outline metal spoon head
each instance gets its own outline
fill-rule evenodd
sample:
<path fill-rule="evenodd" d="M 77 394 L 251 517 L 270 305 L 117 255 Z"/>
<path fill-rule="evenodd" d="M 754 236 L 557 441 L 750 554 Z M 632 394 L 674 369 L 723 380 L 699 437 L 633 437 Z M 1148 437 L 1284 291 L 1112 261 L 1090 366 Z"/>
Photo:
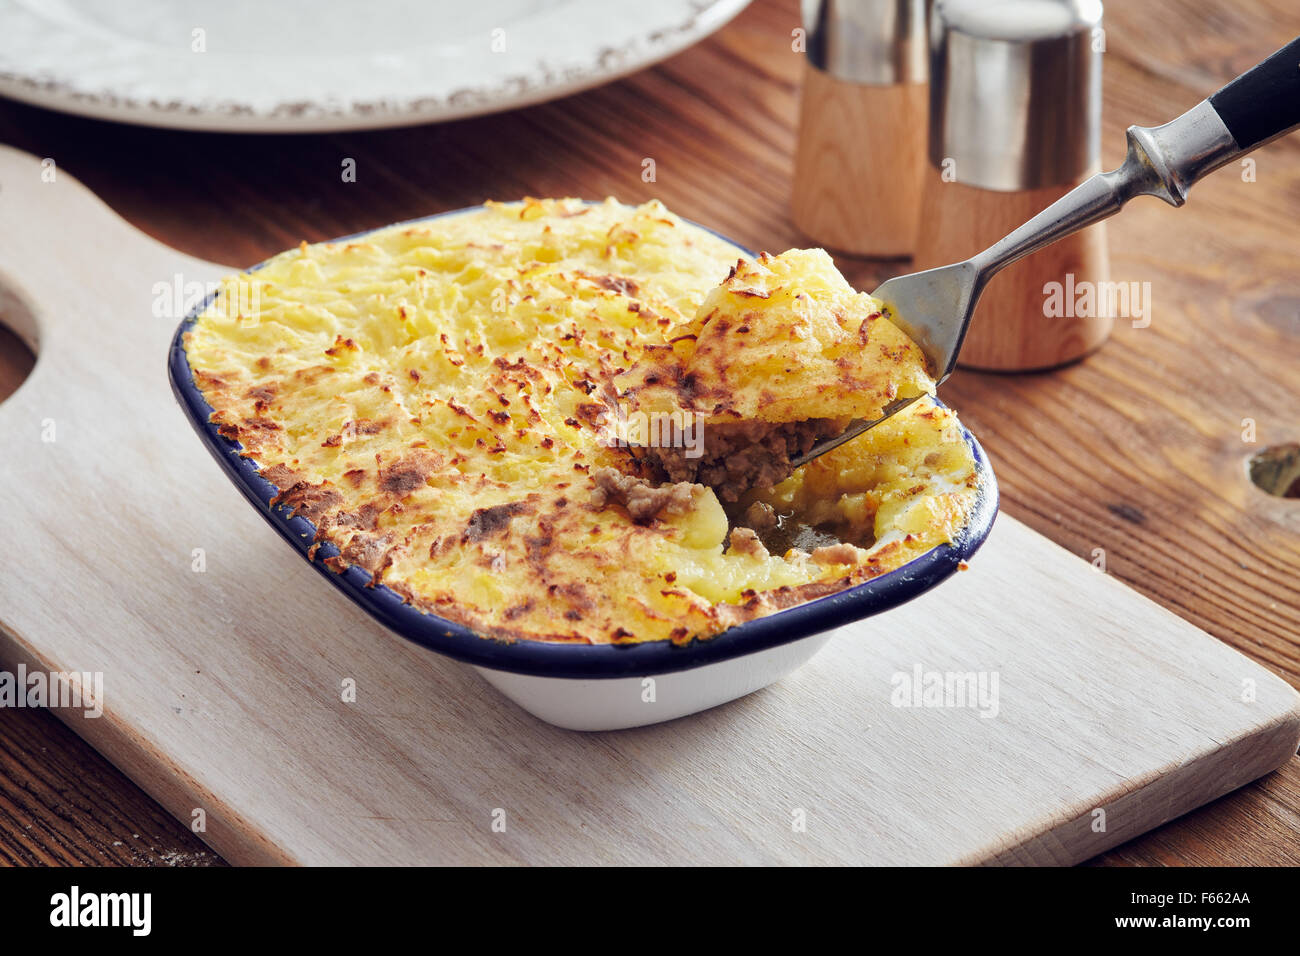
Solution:
<path fill-rule="evenodd" d="M 929 369 L 937 384 L 945 380 L 953 369 L 974 306 L 982 287 L 982 275 L 973 262 L 968 260 L 956 264 L 889 279 L 872 293 L 872 297 L 881 302 L 888 318 L 918 344 L 926 355 Z M 796 467 L 801 466 L 886 420 L 916 400 L 919 396 L 895 400 L 884 407 L 882 415 L 872 420 L 854 419 L 842 434 L 818 441 L 805 455 L 791 462 Z"/>
<path fill-rule="evenodd" d="M 886 405 L 881 416 L 872 420 L 853 419 L 843 433 L 820 440 L 812 446 L 806 454 L 791 460 L 791 468 L 797 468 L 854 438 L 890 417 L 917 400 L 921 396 L 914 396 L 895 400 Z"/>
<path fill-rule="evenodd" d="M 936 384 L 943 382 L 953 370 L 974 307 L 983 285 L 983 274 L 972 259 L 955 264 L 888 279 L 871 294 L 887 308 L 888 318 L 918 344 L 925 353 Z"/>

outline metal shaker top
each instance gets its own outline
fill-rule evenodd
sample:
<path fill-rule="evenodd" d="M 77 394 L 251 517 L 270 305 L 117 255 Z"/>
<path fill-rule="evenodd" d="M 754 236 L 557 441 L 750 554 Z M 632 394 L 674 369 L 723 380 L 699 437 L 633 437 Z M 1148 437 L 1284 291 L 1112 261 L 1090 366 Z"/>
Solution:
<path fill-rule="evenodd" d="M 1099 163 L 1103 34 L 1101 0 L 934 0 L 929 26 L 931 79 L 929 152 L 931 163 L 940 168 L 949 160 L 956 182 L 988 189 L 1010 191 L 1072 184 Z"/>
<path fill-rule="evenodd" d="M 925 82 L 927 77 L 927 0 L 803 0 L 803 21 L 807 36 L 807 58 L 811 65 L 839 79 L 869 85 L 890 85 Z"/>

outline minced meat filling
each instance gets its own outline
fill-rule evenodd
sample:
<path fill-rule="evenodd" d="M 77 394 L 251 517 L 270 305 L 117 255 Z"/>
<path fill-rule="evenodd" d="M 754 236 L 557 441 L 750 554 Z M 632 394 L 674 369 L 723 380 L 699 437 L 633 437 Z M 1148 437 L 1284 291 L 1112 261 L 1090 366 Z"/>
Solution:
<path fill-rule="evenodd" d="M 735 555 L 746 555 L 763 559 L 770 557 L 769 552 L 753 529 L 746 527 L 735 527 L 730 531 L 728 553 Z"/>
<path fill-rule="evenodd" d="M 703 456 L 691 458 L 684 447 L 645 447 L 636 449 L 640 457 L 657 465 L 668 481 L 701 484 L 712 488 L 722 502 L 733 503 L 752 488 L 770 488 L 782 481 L 795 470 L 793 462 L 809 452 L 818 441 L 843 432 L 843 423 L 828 419 L 813 419 L 799 422 L 775 423 L 756 420 L 707 426 L 704 431 Z"/>
<path fill-rule="evenodd" d="M 743 524 L 748 527 L 760 532 L 776 529 L 779 525 L 778 515 L 770 504 L 762 501 L 754 501 L 747 510 L 743 518 Z"/>
<path fill-rule="evenodd" d="M 697 497 L 705 492 L 698 484 L 682 483 L 655 486 L 642 479 L 621 473 L 613 468 L 605 467 L 594 472 L 595 489 L 592 501 L 598 509 L 615 502 L 624 506 L 633 520 L 639 524 L 647 524 L 661 515 L 678 515 L 688 512 Z"/>

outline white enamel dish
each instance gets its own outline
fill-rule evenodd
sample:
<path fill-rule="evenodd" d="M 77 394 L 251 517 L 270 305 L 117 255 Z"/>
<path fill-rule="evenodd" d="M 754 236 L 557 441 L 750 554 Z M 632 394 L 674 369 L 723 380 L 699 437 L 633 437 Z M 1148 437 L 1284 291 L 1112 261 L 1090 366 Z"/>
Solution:
<path fill-rule="evenodd" d="M 983 450 L 969 431 L 962 431 L 974 454 L 980 485 L 979 504 L 952 544 L 941 545 L 896 570 L 846 590 L 742 624 L 712 638 L 678 646 L 664 640 L 624 646 L 562 644 L 524 640 L 506 642 L 482 637 L 463 625 L 413 608 L 387 586 L 369 587 L 370 574 L 355 565 L 340 574 L 328 569 L 323 562 L 339 552 L 330 545 L 322 545 L 312 560 L 307 556 L 317 531 L 312 523 L 270 503 L 281 490 L 260 475 L 258 463 L 241 455 L 242 445 L 221 436 L 209 419 L 212 409 L 194 384 L 183 337 L 211 300 L 201 303 L 178 327 L 170 349 L 168 367 L 173 392 L 205 445 L 248 500 L 297 551 L 366 612 L 403 637 L 475 667 L 487 681 L 526 710 L 548 723 L 576 730 L 610 730 L 660 722 L 704 710 L 756 691 L 798 668 L 828 641 L 837 627 L 893 608 L 940 584 L 973 555 L 986 539 L 999 507 L 996 480 Z M 477 211 L 477 207 L 441 215 L 454 215 Z M 359 239 L 350 235 L 334 242 Z"/>

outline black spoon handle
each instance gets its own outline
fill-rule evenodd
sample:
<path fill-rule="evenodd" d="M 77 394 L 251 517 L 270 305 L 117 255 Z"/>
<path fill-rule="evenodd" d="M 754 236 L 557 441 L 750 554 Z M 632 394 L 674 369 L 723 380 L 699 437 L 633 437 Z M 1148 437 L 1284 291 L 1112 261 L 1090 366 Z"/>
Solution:
<path fill-rule="evenodd" d="M 1208 99 L 1242 151 L 1247 151 L 1300 126 L 1300 38 L 1296 38 L 1254 68 L 1234 79 Z"/>

